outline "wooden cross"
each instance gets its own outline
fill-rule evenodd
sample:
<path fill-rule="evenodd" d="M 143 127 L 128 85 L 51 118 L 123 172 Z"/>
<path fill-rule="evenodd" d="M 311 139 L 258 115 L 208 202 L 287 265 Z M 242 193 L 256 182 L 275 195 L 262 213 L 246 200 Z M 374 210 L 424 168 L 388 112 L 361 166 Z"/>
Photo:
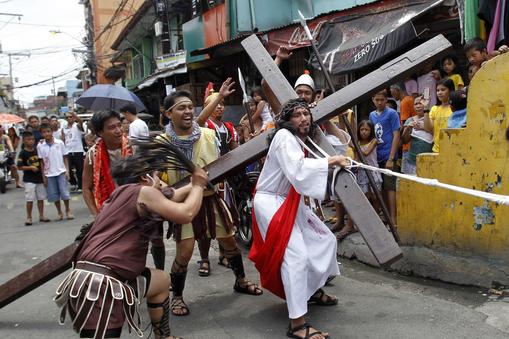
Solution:
<path fill-rule="evenodd" d="M 410 75 L 427 63 L 444 56 L 452 46 L 448 40 L 439 35 L 391 61 L 319 102 L 312 110 L 314 121 L 319 123 L 329 119 L 348 108 L 370 98 L 373 94 L 389 85 Z M 344 173 L 339 175 L 335 188 L 342 202 L 363 236 L 374 255 L 381 265 L 389 265 L 402 256 L 401 251 L 391 235 L 383 225 L 360 189 L 350 176 Z M 72 255 L 77 245 L 76 241 L 0 286 L 0 308 L 19 298 L 70 268 Z M 254 138 L 208 165 L 209 177 L 212 182 L 218 182 L 227 176 L 265 155 L 268 149 L 265 133 Z M 255 34 L 243 40 L 242 44 L 276 96 L 279 102 L 283 103 L 289 99 L 297 97 L 294 91 L 270 56 L 263 47 Z"/>

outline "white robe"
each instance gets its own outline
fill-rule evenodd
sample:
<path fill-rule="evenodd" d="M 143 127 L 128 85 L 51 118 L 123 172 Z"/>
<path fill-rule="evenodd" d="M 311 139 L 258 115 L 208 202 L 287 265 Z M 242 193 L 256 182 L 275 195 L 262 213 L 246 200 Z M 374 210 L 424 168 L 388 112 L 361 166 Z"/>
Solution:
<path fill-rule="evenodd" d="M 284 256 L 281 272 L 281 276 L 284 287 L 289 315 L 292 320 L 307 314 L 307 301 L 316 291 L 324 285 L 327 278 L 331 275 L 339 275 L 339 270 L 336 257 L 337 247 L 336 238 L 328 228 L 304 203 L 301 198 L 295 223 Z M 271 219 L 282 204 L 291 186 L 301 195 L 323 200 L 326 192 L 328 169 L 328 162 L 326 158 L 318 159 L 305 158 L 302 148 L 293 134 L 287 130 L 283 129 L 278 131 L 271 143 L 265 163 L 257 184 L 257 190 L 254 199 L 254 209 L 257 222 L 262 237 L 264 240 Z"/>

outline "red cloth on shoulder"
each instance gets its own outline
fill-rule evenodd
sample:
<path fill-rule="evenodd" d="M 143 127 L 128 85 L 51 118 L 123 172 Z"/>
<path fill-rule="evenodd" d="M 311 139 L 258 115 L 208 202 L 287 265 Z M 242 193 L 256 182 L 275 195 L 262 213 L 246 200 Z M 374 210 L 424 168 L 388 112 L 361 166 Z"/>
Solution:
<path fill-rule="evenodd" d="M 291 235 L 297 214 L 301 196 L 292 186 L 284 202 L 271 219 L 264 242 L 258 227 L 253 206 L 252 221 L 253 243 L 249 255 L 249 259 L 253 261 L 260 275 L 261 285 L 265 288 L 281 298 L 286 299 L 283 285 L 281 277 L 281 267 L 284 257 L 285 251 Z"/>
<path fill-rule="evenodd" d="M 110 164 L 108 151 L 105 143 L 103 139 L 100 139 L 96 145 L 96 151 L 94 155 L 93 164 L 94 173 L 93 175 L 94 193 L 94 197 L 97 208 L 100 210 L 105 201 L 110 197 L 116 187 L 115 183 L 110 172 Z M 121 152 L 122 158 L 132 155 L 132 151 L 127 138 L 123 136 Z"/>

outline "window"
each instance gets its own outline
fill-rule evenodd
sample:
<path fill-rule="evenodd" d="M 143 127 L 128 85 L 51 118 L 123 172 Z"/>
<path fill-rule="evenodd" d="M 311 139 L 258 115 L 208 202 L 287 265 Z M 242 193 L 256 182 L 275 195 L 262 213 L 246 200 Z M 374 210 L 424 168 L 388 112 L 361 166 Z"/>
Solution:
<path fill-rule="evenodd" d="M 224 0 L 192 0 L 192 16 L 194 17 L 199 16 L 203 13 L 217 5 L 224 3 Z"/>
<path fill-rule="evenodd" d="M 143 77 L 144 72 L 143 71 L 143 56 L 139 54 L 135 56 L 134 56 L 132 60 L 133 70 L 133 79 L 142 79 Z"/>

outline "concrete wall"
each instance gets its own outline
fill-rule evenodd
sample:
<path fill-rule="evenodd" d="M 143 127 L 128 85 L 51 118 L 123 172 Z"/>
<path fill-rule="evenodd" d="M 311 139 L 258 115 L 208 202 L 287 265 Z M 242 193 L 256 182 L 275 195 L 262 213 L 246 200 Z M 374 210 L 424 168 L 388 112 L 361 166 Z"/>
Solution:
<path fill-rule="evenodd" d="M 509 105 L 509 53 L 487 62 L 475 76 L 469 88 L 466 129 L 443 130 L 440 137 L 440 154 L 427 154 L 418 156 L 417 165 L 417 173 L 419 177 L 435 178 L 445 183 L 501 194 L 509 195 L 509 142 L 505 138 L 505 132 L 509 125 L 507 116 Z M 473 197 L 442 189 L 434 188 L 407 181 L 400 181 L 398 192 L 398 219 L 399 231 L 403 245 L 425 247 L 461 256 L 484 258 L 506 264 L 509 263 L 509 206 L 501 206 Z"/>
<path fill-rule="evenodd" d="M 111 66 L 111 61 L 114 51 L 110 47 L 125 26 L 129 22 L 129 18 L 137 11 L 144 2 L 144 0 L 137 0 L 129 1 L 127 5 L 119 12 L 114 20 L 111 29 L 103 30 L 108 24 L 118 8 L 119 0 L 91 0 L 91 4 L 94 28 L 94 46 L 96 55 L 97 71 L 97 83 L 106 83 L 103 74 L 104 70 Z M 104 30 L 104 32 L 97 40 L 97 38 Z"/>

